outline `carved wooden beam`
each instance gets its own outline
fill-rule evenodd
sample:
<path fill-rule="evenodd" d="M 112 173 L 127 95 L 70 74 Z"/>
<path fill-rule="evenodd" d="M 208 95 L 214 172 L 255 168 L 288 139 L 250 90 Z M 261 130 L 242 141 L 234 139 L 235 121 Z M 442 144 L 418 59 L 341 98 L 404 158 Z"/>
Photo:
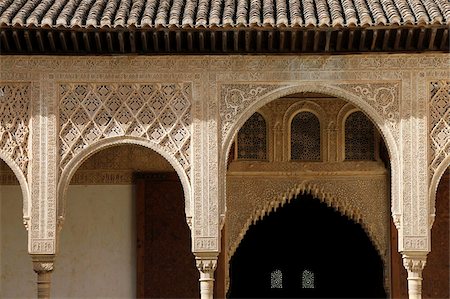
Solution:
<path fill-rule="evenodd" d="M 64 52 L 67 52 L 68 48 L 66 39 L 65 34 L 62 30 L 59 35 L 60 41 Z"/>
<path fill-rule="evenodd" d="M 163 35 L 164 37 L 164 45 L 165 51 L 169 52 L 171 51 L 170 42 L 170 35 L 169 31 L 165 31 Z"/>
<path fill-rule="evenodd" d="M 135 33 L 134 31 L 130 31 L 129 34 L 130 49 L 131 53 L 136 53 L 136 38 Z"/>
<path fill-rule="evenodd" d="M 10 51 L 11 49 L 8 38 L 6 32 L 2 30 L 0 33 L 2 43 L 7 51 Z"/>
<path fill-rule="evenodd" d="M 401 29 L 397 29 L 396 32 L 395 38 L 394 45 L 393 49 L 396 50 L 400 49 L 399 48 L 399 45 L 402 33 L 402 30 Z"/>
<path fill-rule="evenodd" d="M 27 49 L 29 52 L 33 52 L 33 50 L 30 34 L 28 30 L 27 29 L 24 33 L 24 38 L 26 43 Z"/>
<path fill-rule="evenodd" d="M 41 52 L 45 52 L 45 48 L 43 38 L 41 32 L 41 31 L 37 30 L 39 31 L 34 32 L 36 33 L 36 38 L 38 45 L 39 49 Z"/>
<path fill-rule="evenodd" d="M 273 31 L 269 31 L 268 34 L 267 40 L 268 46 L 268 51 L 271 52 L 273 51 L 274 37 L 274 33 Z"/>
<path fill-rule="evenodd" d="M 83 32 L 82 36 L 85 49 L 87 52 L 91 52 L 91 48 L 88 34 L 87 32 Z"/>
<path fill-rule="evenodd" d="M 318 51 L 319 44 L 320 38 L 320 31 L 315 31 L 314 34 L 313 51 L 316 52 Z"/>
<path fill-rule="evenodd" d="M 76 32 L 71 32 L 71 38 L 74 49 L 74 51 L 78 53 L 79 51 L 80 53 L 79 48 L 78 41 L 77 37 Z"/>
<path fill-rule="evenodd" d="M 102 46 L 101 37 L 99 32 L 95 32 L 94 37 L 97 50 L 97 51 L 101 53 L 102 51 Z"/>
<path fill-rule="evenodd" d="M 339 31 L 337 36 L 336 49 L 337 51 L 341 51 L 342 47 L 343 31 Z"/>
<path fill-rule="evenodd" d="M 303 31 L 302 47 L 302 52 L 306 52 L 307 47 L 308 35 L 308 31 L 306 30 Z"/>
<path fill-rule="evenodd" d="M 283 52 L 285 49 L 286 38 L 286 34 L 285 31 L 281 31 L 280 34 L 279 48 L 280 52 Z"/>
<path fill-rule="evenodd" d="M 292 52 L 296 51 L 296 47 L 297 35 L 297 31 L 295 30 L 296 31 L 291 31 L 291 45 L 290 49 Z"/>
<path fill-rule="evenodd" d="M 355 31 L 354 30 L 350 30 L 349 33 L 348 44 L 347 49 L 349 50 L 353 50 L 353 46 L 354 40 Z"/>
<path fill-rule="evenodd" d="M 228 32 L 224 31 L 222 33 L 222 50 L 223 52 L 227 52 L 227 33 Z"/>
<path fill-rule="evenodd" d="M 157 52 L 159 51 L 158 33 L 157 31 L 154 31 L 152 35 L 153 47 L 154 51 Z"/>
<path fill-rule="evenodd" d="M 325 52 L 329 52 L 330 50 L 330 43 L 332 35 L 332 31 L 330 30 L 329 29 L 326 33 L 326 38 L 324 50 Z"/>
<path fill-rule="evenodd" d="M 52 52 L 56 52 L 56 47 L 55 40 L 54 36 L 53 31 L 48 31 L 47 35 L 49 42 L 50 48 Z"/>
<path fill-rule="evenodd" d="M 259 53 L 262 49 L 262 35 L 263 35 L 262 31 L 258 30 L 257 32 L 256 41 L 257 39 L 256 44 L 256 48 Z"/>
<path fill-rule="evenodd" d="M 216 52 L 216 48 L 217 36 L 216 38 L 217 33 L 214 29 L 212 32 L 211 30 L 210 37 L 210 44 L 211 52 Z"/>
<path fill-rule="evenodd" d="M 118 32 L 119 49 L 119 50 L 121 53 L 125 53 L 125 49 L 124 36 L 123 32 Z"/>
<path fill-rule="evenodd" d="M 414 32 L 414 30 L 413 29 L 409 29 L 407 33 L 406 41 L 405 45 L 405 49 L 407 50 L 411 48 L 411 43 Z"/>
<path fill-rule="evenodd" d="M 108 47 L 108 51 L 111 53 L 114 52 L 112 37 L 112 36 L 111 32 L 107 32 L 106 34 L 106 38 Z"/>
<path fill-rule="evenodd" d="M 390 34 L 390 30 L 388 29 L 387 28 L 384 32 L 384 34 L 382 46 L 382 50 L 385 51 L 388 49 L 388 45 Z"/>
<path fill-rule="evenodd" d="M 370 48 L 371 51 L 374 51 L 376 49 L 377 41 L 379 31 L 380 30 L 377 29 L 373 30 L 372 42 Z"/>
<path fill-rule="evenodd" d="M 441 42 L 439 46 L 439 49 L 443 50 L 448 49 L 448 44 L 449 30 L 447 27 L 445 30 L 444 28 L 443 34 L 441 40 Z"/>
<path fill-rule="evenodd" d="M 429 50 L 433 50 L 434 48 L 434 44 L 436 36 L 437 30 L 438 29 L 434 28 L 431 30 L 431 34 L 428 47 Z"/>
<path fill-rule="evenodd" d="M 182 46 L 181 33 L 182 32 L 178 31 L 177 30 L 175 38 L 176 40 L 176 48 L 177 52 L 181 52 L 182 50 Z"/>
<path fill-rule="evenodd" d="M 191 51 L 193 50 L 193 36 L 192 32 L 187 32 L 187 42 L 188 50 Z"/>
<path fill-rule="evenodd" d="M 245 50 L 246 52 L 250 52 L 251 44 L 251 32 L 249 31 L 245 31 Z"/>
<path fill-rule="evenodd" d="M 360 51 L 364 51 L 366 49 L 365 44 L 366 40 L 367 30 L 363 29 L 360 33 L 359 50 Z"/>
<path fill-rule="evenodd" d="M 200 31 L 199 34 L 199 50 L 202 52 L 206 51 L 205 50 L 205 33 L 202 31 Z"/>
<path fill-rule="evenodd" d="M 426 30 L 425 28 L 421 28 L 419 34 L 417 45 L 417 49 L 419 50 L 423 49 L 423 45 L 425 34 L 425 30 Z"/>
<path fill-rule="evenodd" d="M 148 46 L 147 35 L 145 31 L 142 31 L 141 34 L 141 39 L 142 49 L 144 52 L 148 52 Z"/>
<path fill-rule="evenodd" d="M 234 46 L 233 48 L 235 52 L 238 52 L 239 50 L 239 30 L 238 32 L 237 30 L 233 32 L 233 42 Z"/>

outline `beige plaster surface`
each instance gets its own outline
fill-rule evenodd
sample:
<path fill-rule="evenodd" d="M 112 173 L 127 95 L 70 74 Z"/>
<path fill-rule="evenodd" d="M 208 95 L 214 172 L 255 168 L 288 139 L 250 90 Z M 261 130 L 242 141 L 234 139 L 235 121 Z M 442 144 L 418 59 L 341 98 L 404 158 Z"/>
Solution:
<path fill-rule="evenodd" d="M 19 185 L 9 185 L 11 186 L 0 185 L 0 298 L 35 298 L 35 275 L 33 271 L 31 259 L 27 251 L 27 232 L 22 222 L 22 194 Z"/>
<path fill-rule="evenodd" d="M 94 185 L 69 186 L 67 202 L 67 211 L 65 224 L 61 232 L 60 249 L 56 259 L 53 276 L 52 297 L 57 298 L 131 298 L 136 296 L 135 291 L 136 278 L 135 271 L 136 256 L 135 231 L 135 210 L 133 200 L 134 188 L 130 185 L 113 186 L 111 185 Z"/>

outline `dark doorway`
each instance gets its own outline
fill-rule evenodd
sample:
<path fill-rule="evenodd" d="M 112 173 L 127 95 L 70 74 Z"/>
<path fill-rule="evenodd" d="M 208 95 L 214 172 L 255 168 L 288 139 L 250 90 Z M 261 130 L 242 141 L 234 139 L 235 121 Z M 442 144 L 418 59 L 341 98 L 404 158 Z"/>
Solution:
<path fill-rule="evenodd" d="M 230 262 L 230 287 L 228 295 L 232 298 L 252 297 L 271 298 L 386 298 L 383 282 L 383 265 L 381 259 L 368 236 L 360 225 L 342 215 L 310 195 L 299 195 L 289 203 L 273 212 L 250 227 L 236 252 Z"/>
<path fill-rule="evenodd" d="M 141 173 L 136 175 L 137 245 L 137 298 L 199 298 L 199 272 L 196 267 L 195 258 L 191 250 L 191 235 L 186 220 L 184 208 L 184 196 L 181 183 L 176 173 Z"/>

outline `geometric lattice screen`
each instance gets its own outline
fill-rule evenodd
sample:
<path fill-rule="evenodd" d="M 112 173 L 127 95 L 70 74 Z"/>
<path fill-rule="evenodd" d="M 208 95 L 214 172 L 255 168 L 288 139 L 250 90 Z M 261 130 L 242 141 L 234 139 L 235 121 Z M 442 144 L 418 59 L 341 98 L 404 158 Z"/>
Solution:
<path fill-rule="evenodd" d="M 22 171 L 26 177 L 27 168 L 29 160 L 28 155 L 28 151 L 30 110 L 30 94 L 31 92 L 29 84 L 21 83 L 0 83 L 0 151 L 5 155 L 15 162 L 15 163 Z"/>
<path fill-rule="evenodd" d="M 254 113 L 245 123 L 239 131 L 237 141 L 238 151 L 238 159 L 244 159 L 263 160 L 267 159 L 267 129 L 265 120 L 262 115 L 258 113 Z"/>
<path fill-rule="evenodd" d="M 430 172 L 431 178 L 436 169 L 445 158 L 450 155 L 450 81 L 434 81 L 430 83 L 430 107 L 429 111 L 430 115 L 429 119 L 430 141 Z"/>
<path fill-rule="evenodd" d="M 292 119 L 291 126 L 291 160 L 312 161 L 321 161 L 321 146 L 320 123 L 316 115 L 310 112 L 300 112 Z"/>
<path fill-rule="evenodd" d="M 367 118 L 363 112 L 357 111 L 348 116 L 345 122 L 345 160 L 375 160 L 375 150 L 374 152 L 375 142 L 374 127 L 371 121 Z"/>
<path fill-rule="evenodd" d="M 61 150 L 60 154 L 61 162 L 60 167 L 62 171 L 72 157 L 84 148 L 98 140 L 105 138 L 119 136 L 131 136 L 144 138 L 166 149 L 169 153 L 173 154 L 189 175 L 190 161 L 190 135 L 191 117 L 190 108 L 191 88 L 189 84 L 89 84 L 60 84 L 60 138 Z"/>

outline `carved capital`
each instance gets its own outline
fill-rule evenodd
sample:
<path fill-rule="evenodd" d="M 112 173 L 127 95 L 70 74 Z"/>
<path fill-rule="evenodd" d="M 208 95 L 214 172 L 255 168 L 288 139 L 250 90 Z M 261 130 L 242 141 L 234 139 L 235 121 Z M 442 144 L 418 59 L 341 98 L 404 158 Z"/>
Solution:
<path fill-rule="evenodd" d="M 427 252 L 421 253 L 404 253 L 406 252 L 402 253 L 403 260 L 403 264 L 409 274 L 409 272 L 413 272 L 418 274 L 421 276 L 423 270 L 426 264 L 426 262 Z"/>
<path fill-rule="evenodd" d="M 54 262 L 55 256 L 53 255 L 32 255 L 33 266 L 33 270 L 37 273 L 39 274 L 48 272 L 52 272 L 54 268 Z"/>
<path fill-rule="evenodd" d="M 217 266 L 217 256 L 209 257 L 201 257 L 197 256 L 196 259 L 196 265 L 199 271 L 205 273 L 209 273 L 214 272 Z"/>

